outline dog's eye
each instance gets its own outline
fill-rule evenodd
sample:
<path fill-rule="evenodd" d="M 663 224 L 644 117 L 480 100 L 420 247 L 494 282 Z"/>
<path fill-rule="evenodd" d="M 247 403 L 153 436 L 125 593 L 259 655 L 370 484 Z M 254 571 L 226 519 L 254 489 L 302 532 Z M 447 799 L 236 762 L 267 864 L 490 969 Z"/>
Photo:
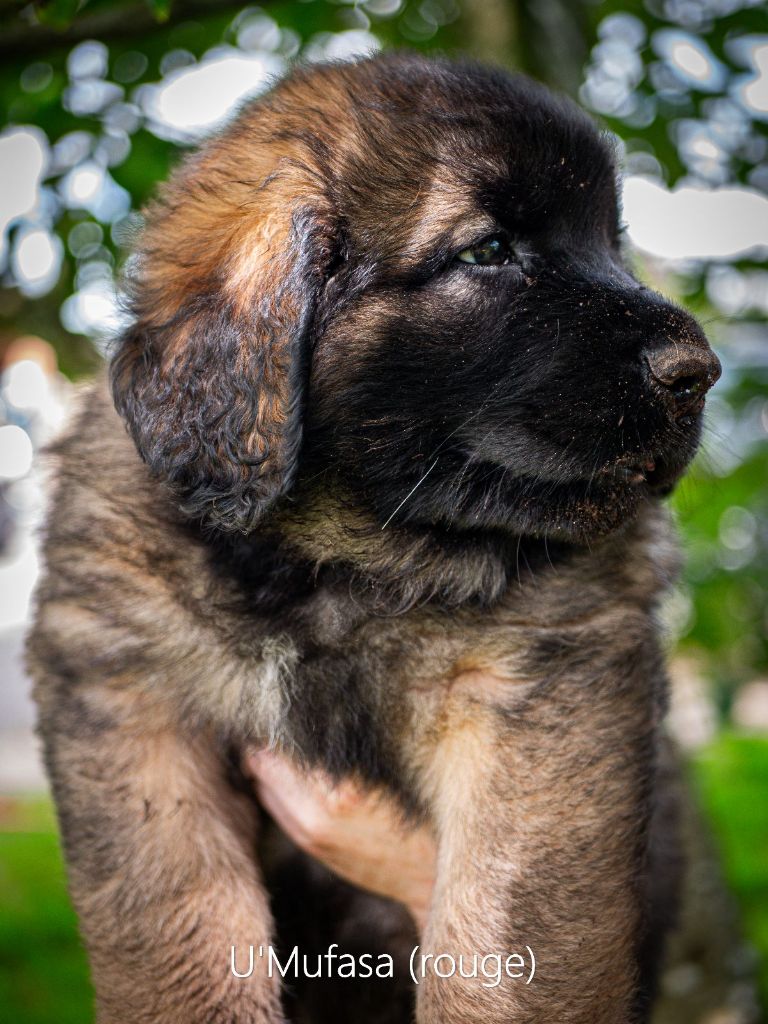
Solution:
<path fill-rule="evenodd" d="M 458 261 L 465 263 L 486 266 L 500 266 L 508 264 L 513 256 L 513 251 L 510 243 L 506 236 L 497 234 L 489 236 L 478 243 L 459 252 L 456 257 Z"/>

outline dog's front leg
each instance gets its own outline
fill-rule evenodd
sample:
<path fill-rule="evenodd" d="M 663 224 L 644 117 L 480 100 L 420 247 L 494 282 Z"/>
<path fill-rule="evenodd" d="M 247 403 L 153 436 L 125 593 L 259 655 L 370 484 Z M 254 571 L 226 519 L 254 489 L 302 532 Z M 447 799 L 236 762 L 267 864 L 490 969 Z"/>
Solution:
<path fill-rule="evenodd" d="M 637 992 L 637 953 L 644 925 L 643 870 L 653 758 L 655 706 L 648 659 L 637 649 L 564 674 L 553 660 L 553 677 L 516 696 L 514 683 L 473 672 L 455 681 L 447 697 L 425 780 L 434 811 L 439 846 L 437 883 L 432 911 L 418 959 L 418 1024 L 510 1024 L 624 1024 L 642 1019 Z"/>
<path fill-rule="evenodd" d="M 91 964 L 99 1024 L 276 1024 L 283 1020 L 277 981 L 268 979 L 265 961 L 258 958 L 258 946 L 270 942 L 271 917 L 254 858 L 255 808 L 226 783 L 224 766 L 207 737 L 181 738 L 163 718 L 162 709 L 142 703 L 135 693 L 66 682 L 57 687 L 49 680 L 38 687 L 40 725 L 60 819 L 71 890 Z M 231 969 L 231 947 L 236 946 L 236 971 L 248 974 L 251 944 L 256 948 L 252 977 L 236 978 Z"/>

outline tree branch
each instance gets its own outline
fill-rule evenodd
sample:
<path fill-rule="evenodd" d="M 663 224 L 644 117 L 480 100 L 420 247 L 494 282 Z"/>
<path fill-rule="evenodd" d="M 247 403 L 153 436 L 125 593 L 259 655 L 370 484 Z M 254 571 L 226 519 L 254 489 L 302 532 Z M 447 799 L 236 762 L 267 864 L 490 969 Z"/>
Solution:
<path fill-rule="evenodd" d="M 87 8 L 66 28 L 60 29 L 38 22 L 30 4 L 14 17 L 4 12 L 7 21 L 0 36 L 0 56 L 8 60 L 27 60 L 40 59 L 62 49 L 68 50 L 78 42 L 88 39 L 97 39 L 104 42 L 141 37 L 180 22 L 215 14 L 245 6 L 244 0 L 174 0 L 167 20 L 159 22 L 145 2 L 111 3 L 97 10 Z M 12 6 L 7 2 L 2 4 L 3 9 Z"/>

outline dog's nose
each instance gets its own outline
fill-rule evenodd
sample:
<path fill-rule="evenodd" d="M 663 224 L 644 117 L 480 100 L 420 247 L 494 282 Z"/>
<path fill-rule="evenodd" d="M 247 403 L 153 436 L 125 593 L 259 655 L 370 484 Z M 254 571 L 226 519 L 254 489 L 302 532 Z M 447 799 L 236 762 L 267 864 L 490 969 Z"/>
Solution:
<path fill-rule="evenodd" d="M 721 375 L 721 365 L 719 359 L 708 345 L 695 345 L 668 341 L 644 353 L 652 380 L 660 390 L 676 418 L 699 411 L 703 404 L 704 397 Z"/>

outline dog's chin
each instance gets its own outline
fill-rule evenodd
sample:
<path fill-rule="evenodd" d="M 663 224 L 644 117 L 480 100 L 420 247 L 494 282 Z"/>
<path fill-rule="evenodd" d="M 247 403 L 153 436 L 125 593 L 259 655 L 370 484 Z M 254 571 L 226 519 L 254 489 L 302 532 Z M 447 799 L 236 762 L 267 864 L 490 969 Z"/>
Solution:
<path fill-rule="evenodd" d="M 502 500 L 485 500 L 469 514 L 459 512 L 451 517 L 453 527 L 501 529 L 517 535 L 560 540 L 571 543 L 586 544 L 616 531 L 633 519 L 645 503 L 669 495 L 690 461 L 688 457 L 672 458 L 625 456 L 589 476 L 557 481 L 522 475 L 510 479 L 510 469 L 496 468 L 504 474 L 509 485 Z"/>
<path fill-rule="evenodd" d="M 687 457 L 672 458 L 625 456 L 594 475 L 555 486 L 542 484 L 537 502 L 532 497 L 525 524 L 526 532 L 536 535 L 551 536 L 577 543 L 585 543 L 614 532 L 633 519 L 645 503 L 670 495 L 691 460 Z"/>
<path fill-rule="evenodd" d="M 701 432 L 701 416 L 696 416 L 670 430 L 668 426 L 650 437 L 644 449 L 617 453 L 596 464 L 593 452 L 559 451 L 547 442 L 531 444 L 521 457 L 513 442 L 509 443 L 510 458 L 506 458 L 503 440 L 491 446 L 485 436 L 482 445 L 468 444 L 473 472 L 460 474 L 464 489 L 452 507 L 438 512 L 438 504 L 445 501 L 445 492 L 436 493 L 437 501 L 428 507 L 430 486 L 426 486 L 421 509 L 443 525 L 465 529 L 497 529 L 519 536 L 553 538 L 582 545 L 614 532 L 635 518 L 642 505 L 669 495 L 690 464 L 698 448 Z"/>
<path fill-rule="evenodd" d="M 524 491 L 519 503 L 509 509 L 506 527 L 518 535 L 557 539 L 582 544 L 614 532 L 635 517 L 643 502 L 648 500 L 651 492 L 647 485 L 633 482 L 618 476 L 602 479 L 577 480 L 557 484 L 542 482 L 525 481 Z"/>

